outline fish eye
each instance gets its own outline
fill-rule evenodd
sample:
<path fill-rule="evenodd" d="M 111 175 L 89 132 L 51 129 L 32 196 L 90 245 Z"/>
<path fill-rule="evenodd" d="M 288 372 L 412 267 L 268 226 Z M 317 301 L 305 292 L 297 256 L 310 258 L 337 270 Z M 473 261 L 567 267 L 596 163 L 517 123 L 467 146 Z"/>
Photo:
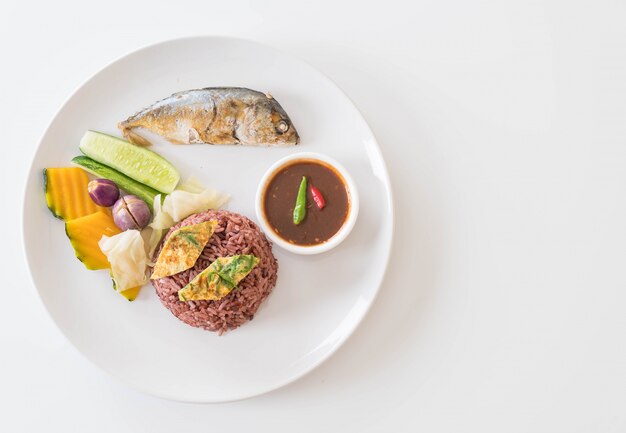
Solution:
<path fill-rule="evenodd" d="M 288 131 L 289 127 L 289 125 L 286 121 L 282 120 L 278 122 L 277 127 L 279 131 L 283 133 Z"/>

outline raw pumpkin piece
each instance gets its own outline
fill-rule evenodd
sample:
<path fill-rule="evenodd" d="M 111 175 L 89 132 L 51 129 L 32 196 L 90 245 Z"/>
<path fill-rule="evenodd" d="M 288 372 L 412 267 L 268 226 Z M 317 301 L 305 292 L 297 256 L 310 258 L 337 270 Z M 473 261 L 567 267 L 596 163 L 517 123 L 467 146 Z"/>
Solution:
<path fill-rule="evenodd" d="M 88 188 L 89 179 L 85 171 L 77 167 L 68 167 L 64 168 L 48 168 L 43 170 L 46 200 L 49 210 L 58 218 L 67 221 L 89 215 L 99 211 L 109 213 L 108 209 L 98 206 L 93 202 L 88 193 Z"/>
<path fill-rule="evenodd" d="M 102 253 L 98 244 L 103 235 L 109 236 L 113 236 L 120 233 L 111 216 L 102 212 L 96 212 L 89 215 L 67 221 L 65 225 L 66 233 L 69 238 L 77 258 L 84 264 L 86 268 L 91 270 L 108 269 L 110 266 L 106 256 Z"/>
<path fill-rule="evenodd" d="M 141 285 L 139 286 L 133 287 L 118 293 L 119 293 L 130 302 L 134 301 L 137 297 L 142 287 Z M 115 281 L 113 278 L 112 270 L 110 268 L 109 270 L 109 274 L 112 280 L 113 289 L 117 292 L 117 289 Z"/>
<path fill-rule="evenodd" d="M 129 301 L 134 301 L 138 295 L 139 292 L 142 286 L 136 286 L 138 287 L 131 288 L 121 292 L 119 293 L 123 296 Z"/>

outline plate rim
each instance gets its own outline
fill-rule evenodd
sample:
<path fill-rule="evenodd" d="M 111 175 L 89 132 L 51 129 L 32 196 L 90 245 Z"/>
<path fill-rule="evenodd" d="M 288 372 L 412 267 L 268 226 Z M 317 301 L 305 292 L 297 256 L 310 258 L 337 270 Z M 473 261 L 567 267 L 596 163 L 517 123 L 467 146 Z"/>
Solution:
<path fill-rule="evenodd" d="M 391 181 L 385 160 L 377 138 L 363 114 L 349 96 L 326 74 L 299 56 L 275 47 L 267 43 L 245 38 L 220 35 L 190 35 L 181 37 L 165 39 L 143 45 L 118 57 L 104 65 L 82 82 L 68 95 L 57 109 L 41 135 L 31 156 L 27 176 L 23 185 L 20 224 L 22 249 L 29 280 L 36 293 L 38 301 L 55 327 L 70 346 L 92 365 L 105 372 L 117 382 L 148 395 L 166 400 L 198 404 L 235 402 L 263 395 L 284 387 L 297 381 L 321 366 L 338 351 L 355 332 L 369 312 L 377 298 L 388 271 L 391 254 L 395 238 L 395 205 Z M 105 365 L 92 359 L 76 346 L 56 321 L 45 303 L 34 278 L 26 242 L 26 217 L 27 195 L 32 180 L 35 175 L 35 163 L 42 144 L 59 115 L 73 98 L 92 80 L 120 61 L 164 44 L 179 43 L 203 39 L 209 39 L 215 41 L 226 41 L 254 45 L 268 49 L 282 56 L 295 59 L 321 75 L 335 90 L 339 92 L 359 115 L 373 139 L 372 144 L 381 162 L 377 176 L 381 178 L 388 201 L 388 212 L 391 216 L 389 237 L 385 243 L 385 260 L 383 272 L 375 283 L 375 290 L 369 303 L 347 331 L 343 332 L 331 349 L 313 365 L 299 373 L 260 391 L 247 392 L 233 397 L 217 399 L 197 399 L 171 395 L 125 381 Z"/>

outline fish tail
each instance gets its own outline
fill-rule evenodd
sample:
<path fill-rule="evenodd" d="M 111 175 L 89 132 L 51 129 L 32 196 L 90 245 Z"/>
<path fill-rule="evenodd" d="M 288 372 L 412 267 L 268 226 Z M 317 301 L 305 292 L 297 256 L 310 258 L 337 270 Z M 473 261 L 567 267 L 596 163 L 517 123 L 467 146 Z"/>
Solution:
<path fill-rule="evenodd" d="M 147 147 L 152 145 L 152 143 L 141 135 L 138 134 L 133 130 L 137 127 L 131 123 L 125 121 L 119 123 L 118 126 L 124 137 L 130 142 L 139 146 Z"/>

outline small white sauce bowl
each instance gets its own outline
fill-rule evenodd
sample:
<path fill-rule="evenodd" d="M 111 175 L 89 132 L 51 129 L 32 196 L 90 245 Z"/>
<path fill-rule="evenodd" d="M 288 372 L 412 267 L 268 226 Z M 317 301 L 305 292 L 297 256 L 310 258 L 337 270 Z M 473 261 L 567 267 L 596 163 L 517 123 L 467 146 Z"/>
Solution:
<path fill-rule="evenodd" d="M 334 159 L 322 154 L 310 152 L 300 152 L 280 159 L 269 168 L 260 180 L 256 194 L 256 214 L 262 229 L 274 244 L 290 252 L 305 255 L 319 254 L 330 250 L 340 244 L 350 233 L 355 225 L 359 210 L 359 199 L 356 186 L 352 178 L 344 167 Z M 333 168 L 342 179 L 346 187 L 349 207 L 347 216 L 341 228 L 328 240 L 319 244 L 311 245 L 300 245 L 289 242 L 278 235 L 268 221 L 264 211 L 264 201 L 266 188 L 275 175 L 283 168 L 300 160 L 305 161 L 316 161 Z"/>

